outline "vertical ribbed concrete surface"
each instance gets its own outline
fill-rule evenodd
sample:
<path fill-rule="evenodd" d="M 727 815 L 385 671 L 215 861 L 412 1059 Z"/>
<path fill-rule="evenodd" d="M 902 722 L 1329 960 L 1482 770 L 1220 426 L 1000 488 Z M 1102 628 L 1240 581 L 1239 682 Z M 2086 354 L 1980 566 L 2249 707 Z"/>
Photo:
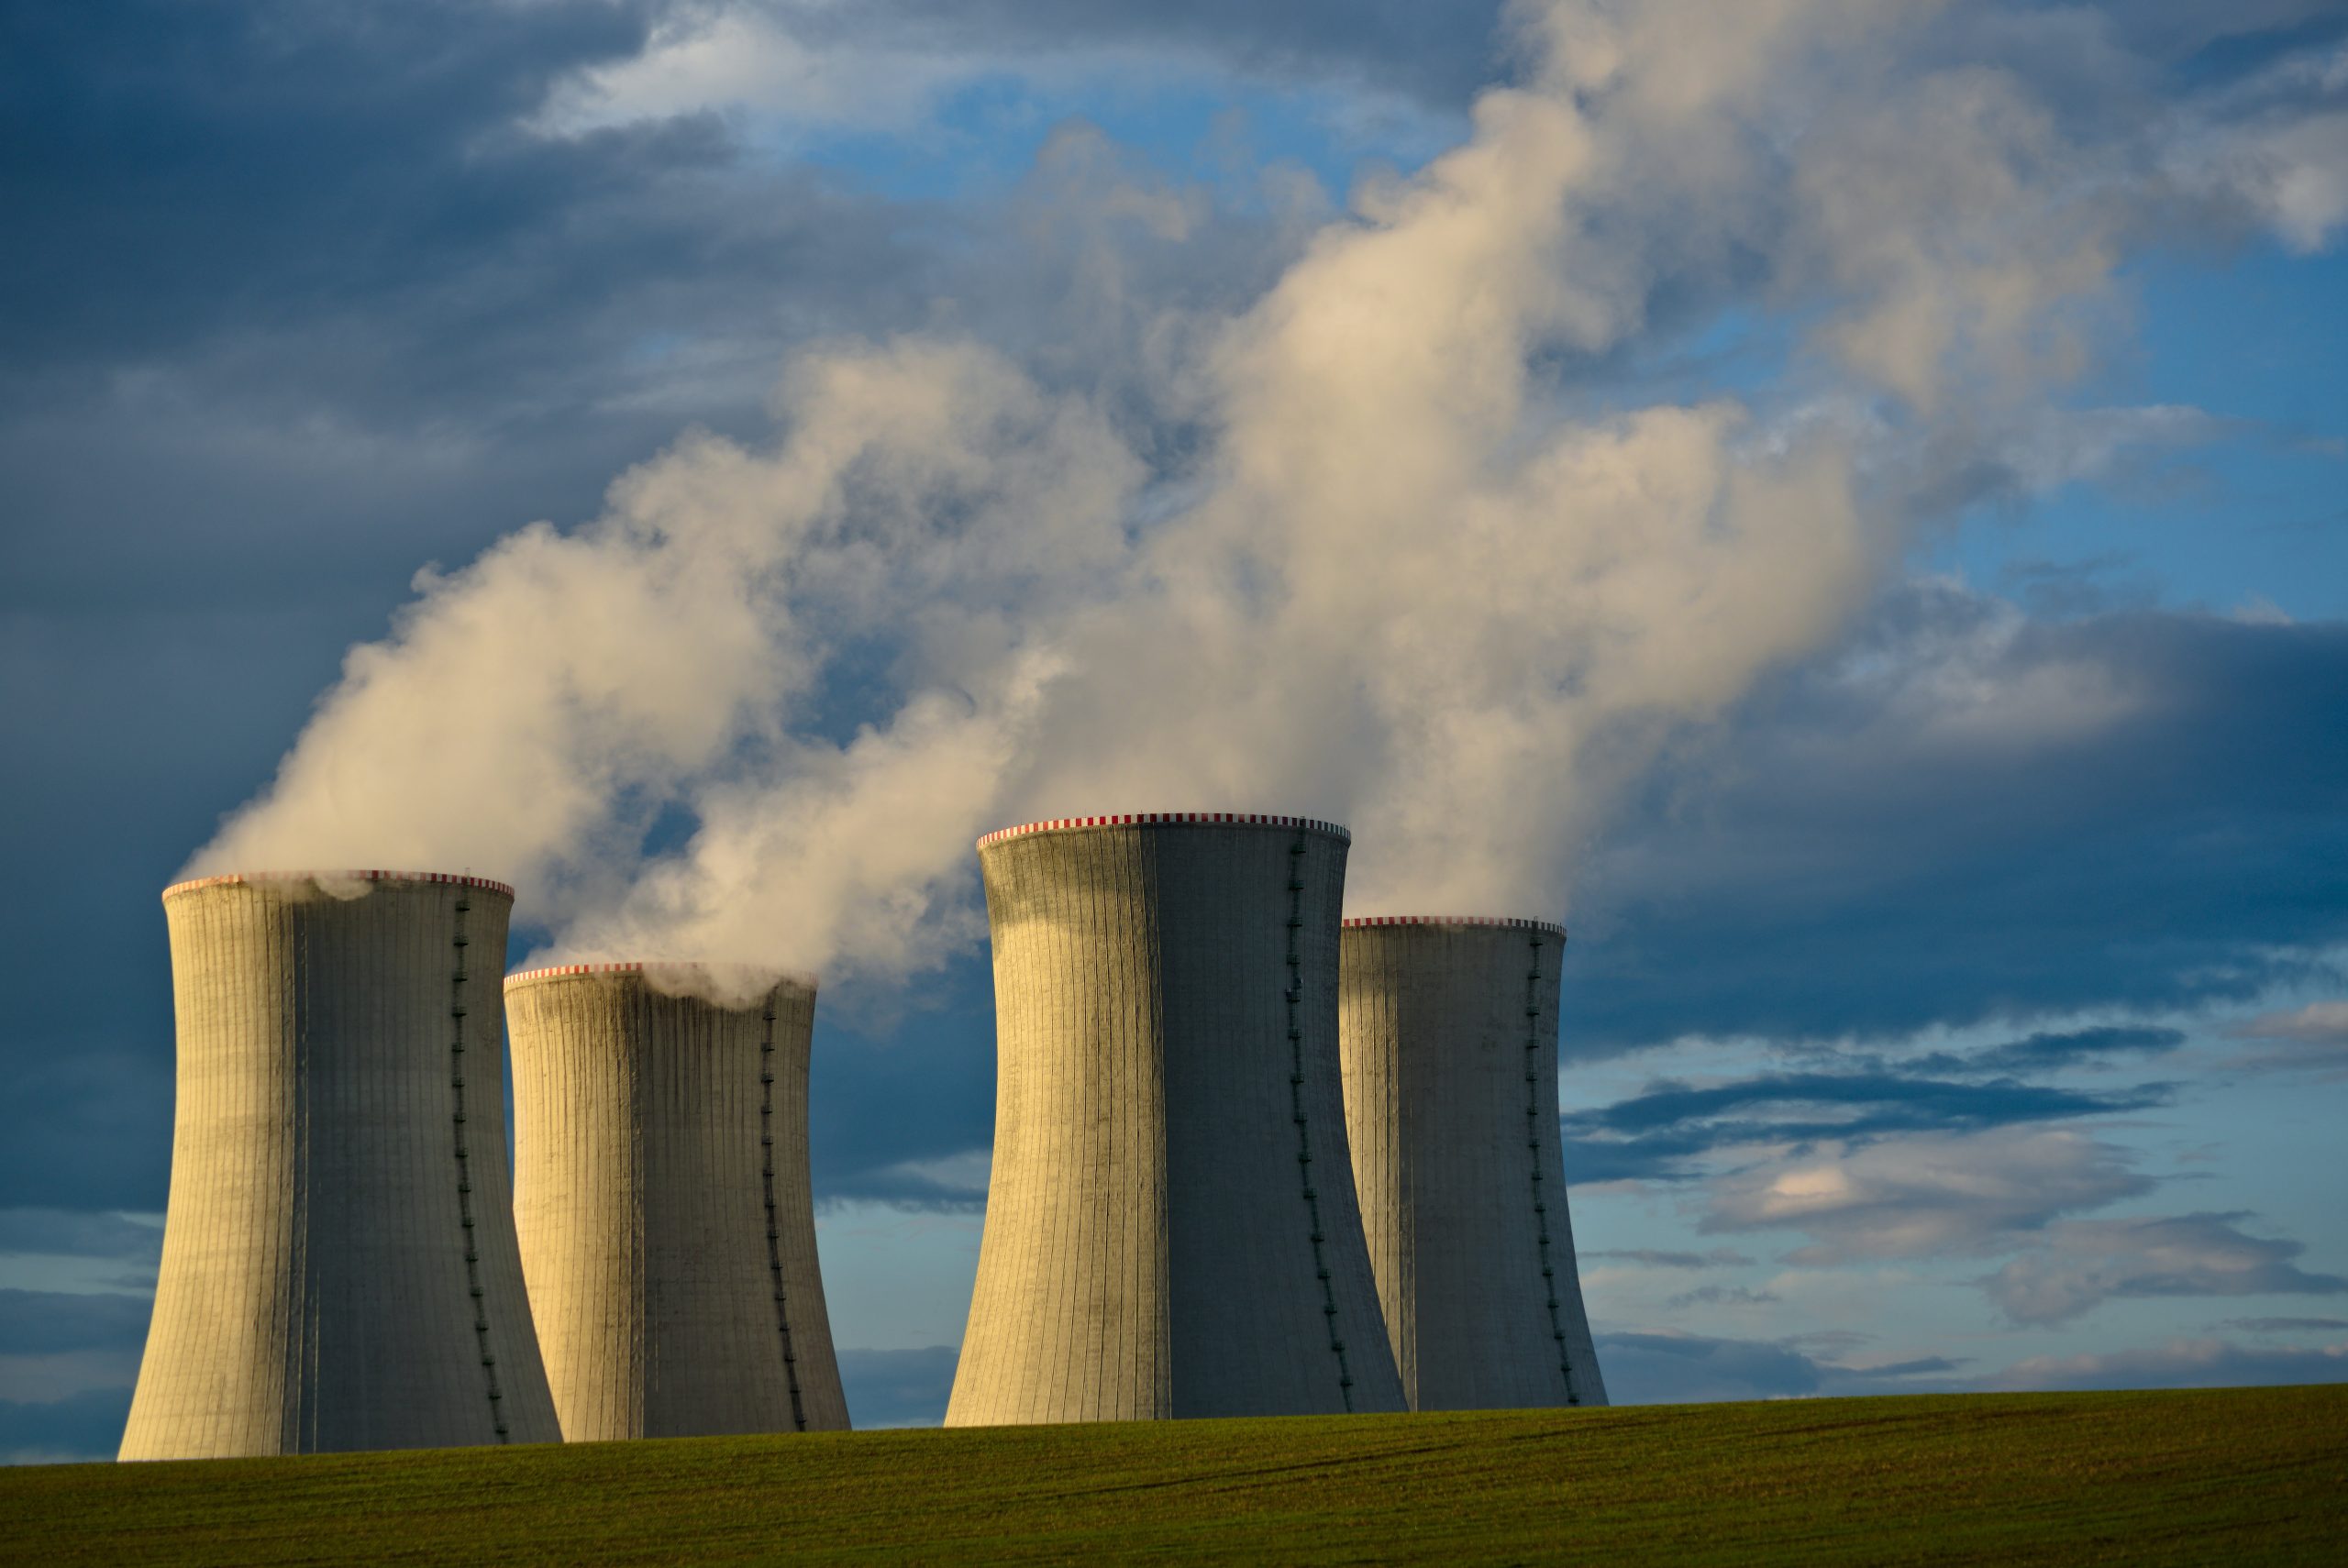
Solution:
<path fill-rule="evenodd" d="M 1578 1282 L 1563 1169 L 1557 1093 L 1557 1015 L 1564 930 L 1543 922 L 1388 917 L 1347 921 L 1342 933 L 1341 1029 L 1346 1117 L 1357 1189 L 1386 1322 L 1411 1408 L 1425 1411 L 1607 1403 Z"/>
<path fill-rule="evenodd" d="M 559 1431 L 530 1319 L 510 1212 L 498 988 L 512 891 L 479 879 L 372 872 L 217 877 L 169 889 L 164 896 L 173 968 L 178 1056 L 173 1166 L 155 1309 L 120 1456 L 146 1460 L 556 1441 Z"/>
<path fill-rule="evenodd" d="M 516 1217 L 526 1275 L 564 1439 L 571 1441 L 847 1429 L 816 1252 L 807 1149 L 807 1080 L 814 987 L 787 979 L 747 1005 L 730 1006 L 676 992 L 691 977 L 630 964 L 562 966 L 509 977 L 505 992 L 515 1077 Z"/>
<path fill-rule="evenodd" d="M 992 1167 L 977 1284 L 946 1423 L 953 1426 L 1401 1409 L 1403 1401 L 1379 1315 L 1346 1153 L 1336 1041 L 1337 933 L 1347 838 L 1335 825 L 1292 819 L 1159 815 L 1047 823 L 991 835 L 980 843 L 992 940 L 1000 1062 Z"/>

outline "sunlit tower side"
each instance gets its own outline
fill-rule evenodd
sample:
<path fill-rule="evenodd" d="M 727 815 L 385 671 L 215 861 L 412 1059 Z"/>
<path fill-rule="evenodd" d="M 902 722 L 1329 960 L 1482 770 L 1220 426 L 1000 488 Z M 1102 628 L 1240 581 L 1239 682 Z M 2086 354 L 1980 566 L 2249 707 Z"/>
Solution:
<path fill-rule="evenodd" d="M 1564 928 L 1531 920 L 1372 916 L 1343 922 L 1340 1013 L 1346 1105 L 1355 1177 L 1387 1327 L 1410 1408 L 1421 1410 L 1526 1408 L 1607 1403 L 1579 1286 L 1563 1167 L 1557 1091 L 1557 1019 Z"/>
<path fill-rule="evenodd" d="M 742 1001 L 707 999 L 713 976 L 683 966 L 573 965 L 514 974 L 504 983 L 515 1073 L 516 1218 L 526 1274 L 564 1439 L 574 1441 L 647 1437 L 845 1430 L 850 1425 L 834 1351 L 816 1248 L 807 1140 L 810 1045 L 815 987 L 803 979 L 748 984 Z"/>
<path fill-rule="evenodd" d="M 151 1460 L 555 1441 L 559 1430 L 532 1328 L 513 1225 L 504 1135 L 503 1039 L 496 997 L 513 890 L 472 877 L 374 871 L 227 874 L 166 889 L 178 1046 L 173 1165 L 155 1309 L 120 1457 Z"/>
<path fill-rule="evenodd" d="M 1000 1069 L 992 1167 L 977 1283 L 946 1423 L 958 1426 L 1402 1409 L 1364 1242 L 1346 1143 L 1335 1032 L 1338 922 L 1348 835 L 1335 824 L 1285 817 L 1185 813 L 1067 819 L 1009 829 L 979 841 L 993 947 Z"/>

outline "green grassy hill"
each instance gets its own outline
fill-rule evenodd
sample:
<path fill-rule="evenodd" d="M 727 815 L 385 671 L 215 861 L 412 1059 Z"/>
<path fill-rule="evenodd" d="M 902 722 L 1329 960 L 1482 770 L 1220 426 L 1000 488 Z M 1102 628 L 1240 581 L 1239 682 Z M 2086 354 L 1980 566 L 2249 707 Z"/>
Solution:
<path fill-rule="evenodd" d="M 711 1562 L 1186 1561 L 1752 1562 L 2348 1562 L 2348 1386 L 2194 1392 L 1946 1397 L 1438 1416 L 1198 1422 L 709 1440 L 0 1472 L 0 1558 L 21 1562 L 232 1563 L 460 1561 L 493 1564 Z"/>

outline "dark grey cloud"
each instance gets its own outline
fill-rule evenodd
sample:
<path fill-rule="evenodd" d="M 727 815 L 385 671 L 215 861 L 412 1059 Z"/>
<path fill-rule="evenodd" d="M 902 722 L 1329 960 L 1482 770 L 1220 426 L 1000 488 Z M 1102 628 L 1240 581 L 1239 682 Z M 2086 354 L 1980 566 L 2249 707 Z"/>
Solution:
<path fill-rule="evenodd" d="M 2252 1001 L 2272 987 L 2325 973 L 2324 952 L 2348 941 L 2348 903 L 2330 870 L 2348 857 L 2348 624 L 2247 624 L 2194 613 L 2135 612 L 2043 624 L 1950 586 L 1914 583 L 1888 593 L 1847 647 L 1773 684 L 1665 768 L 1586 866 L 1567 956 L 1567 1051 L 1606 1055 L 1694 1034 L 1812 1042 L 1900 1037 L 1927 1027 L 2022 1023 L 2099 1009 L 2148 1013 Z"/>
<path fill-rule="evenodd" d="M 1857 1121 L 1795 1121 L 1797 1137 L 1835 1132 L 1988 1126 L 2129 1109 L 2157 1102 L 2140 1091 L 2122 1097 L 2102 1097 L 2020 1084 L 1969 1085 L 1879 1074 L 1848 1075 L 1770 1075 L 1702 1088 L 1665 1083 L 1627 1100 L 1574 1118 L 1578 1128 L 1634 1133 L 1777 1106 L 1806 1107 L 1917 1108 L 1913 1121 L 1905 1109 L 1868 1115 Z"/>
<path fill-rule="evenodd" d="M 842 1349 L 837 1353 L 841 1376 L 853 1422 L 859 1430 L 882 1427 L 931 1426 L 942 1423 L 958 1359 L 958 1351 L 950 1345 L 902 1350 Z"/>
<path fill-rule="evenodd" d="M 582 337 L 606 348 L 613 329 L 648 335 L 680 325 L 646 293 L 655 281 L 739 282 L 750 249 L 778 272 L 838 218 L 811 188 L 775 206 L 764 229 L 710 221 L 724 195 L 695 183 L 729 167 L 735 151 L 714 124 L 677 124 L 608 134 L 585 144 L 543 139 L 517 128 L 554 81 L 573 69 L 633 54 L 644 37 L 646 7 L 589 2 L 477 8 L 439 3 L 193 6 L 155 0 L 108 0 L 41 13 L 12 10 L 0 43 L 8 145 L 24 152 L 0 177 L 22 209 L 40 213 L 0 262 L 0 357 L 8 366 L 0 396 L 103 395 L 109 382 L 193 365 L 260 401 L 274 382 L 276 414 L 365 405 L 450 420 L 494 407 L 513 419 L 576 374 Z"/>
<path fill-rule="evenodd" d="M 1980 1283 L 1992 1300 L 2017 1324 L 2047 1325 L 2068 1321 L 2110 1299 L 2170 1297 L 2348 1294 L 2348 1277 L 2303 1270 L 2293 1262 L 2307 1250 L 2298 1242 L 2249 1235 L 2238 1227 L 2246 1214 L 2206 1212 L 2163 1218 L 2067 1221 L 2049 1227 L 2038 1247 L 2019 1256 Z"/>
<path fill-rule="evenodd" d="M 0 1288 L 0 1345 L 12 1354 L 41 1354 L 90 1350 L 138 1350 L 144 1342 L 153 1303 L 148 1297 L 125 1295 L 65 1293 Z"/>
<path fill-rule="evenodd" d="M 89 1389 L 51 1402 L 0 1401 L 0 1463 L 35 1463 L 113 1460 L 128 1414 L 131 1394 L 128 1387 Z"/>
<path fill-rule="evenodd" d="M 381 583 L 395 594 L 420 560 L 464 555 L 535 515 L 578 516 L 614 471 L 692 420 L 754 417 L 783 342 L 845 325 L 922 318 L 934 290 L 918 280 L 926 252 L 905 244 L 919 213 L 841 193 L 809 171 L 746 166 L 741 148 L 714 119 L 682 120 L 550 140 L 519 125 L 564 73 L 635 52 L 648 8 L 586 0 L 482 8 L 437 3 L 211 6 L 112 0 L 86 6 L 10 11 L 0 30 L 0 183 L 17 211 L 38 214 L 0 257 L 0 447 L 16 527 L 0 546 L 6 605 L 172 602 L 192 588 L 270 602 Z"/>
<path fill-rule="evenodd" d="M 1865 1140 L 1895 1133 L 1970 1132 L 2141 1110 L 2166 1103 L 2173 1087 L 2155 1083 L 2102 1094 L 2008 1081 L 1980 1084 L 1873 1072 L 1840 1075 L 1817 1073 L 1767 1075 L 1700 1088 L 1666 1081 L 1625 1100 L 1562 1117 L 1570 1182 L 1664 1177 L 1687 1174 L 1716 1150 L 1763 1143 L 1800 1144 L 1822 1139 Z"/>

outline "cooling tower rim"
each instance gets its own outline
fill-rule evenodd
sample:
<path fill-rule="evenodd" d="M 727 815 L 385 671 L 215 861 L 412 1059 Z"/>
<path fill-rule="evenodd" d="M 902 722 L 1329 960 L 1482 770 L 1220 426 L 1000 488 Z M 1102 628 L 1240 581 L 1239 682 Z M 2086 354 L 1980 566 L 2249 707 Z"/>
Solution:
<path fill-rule="evenodd" d="M 1534 932 L 1567 939 L 1567 928 L 1558 922 L 1519 917 L 1424 915 L 1376 915 L 1349 917 L 1340 921 L 1342 930 L 1422 926 L 1503 928 Z"/>
<path fill-rule="evenodd" d="M 226 873 L 180 881 L 165 888 L 160 897 L 165 900 L 197 889 L 215 886 L 294 882 L 355 881 L 408 882 L 471 887 L 496 893 L 511 900 L 517 897 L 513 886 L 468 874 L 378 869 L 334 869 L 327 870 L 281 870 Z"/>
<path fill-rule="evenodd" d="M 812 993 L 818 988 L 814 976 L 770 969 L 758 965 L 742 963 L 719 963 L 692 960 L 653 960 L 649 961 L 617 961 L 543 966 L 506 974 L 502 984 L 506 988 L 571 978 L 671 975 L 696 972 L 720 975 L 736 974 L 772 977 L 770 989 L 794 986 Z"/>
<path fill-rule="evenodd" d="M 1316 819 L 1245 812 L 1144 812 L 1043 820 L 998 830 L 978 839 L 976 847 L 981 850 L 1008 839 L 1048 832 L 1075 831 L 1124 826 L 1260 826 L 1284 828 L 1316 833 L 1350 844 L 1351 831 L 1343 824 Z"/>

